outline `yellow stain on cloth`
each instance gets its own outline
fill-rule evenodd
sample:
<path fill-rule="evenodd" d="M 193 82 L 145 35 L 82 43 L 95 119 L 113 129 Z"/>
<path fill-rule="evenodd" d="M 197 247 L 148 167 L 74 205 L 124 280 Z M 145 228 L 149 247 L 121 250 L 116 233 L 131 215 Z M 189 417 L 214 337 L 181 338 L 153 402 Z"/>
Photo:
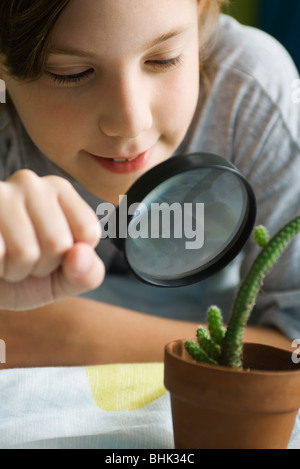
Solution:
<path fill-rule="evenodd" d="M 87 374 L 93 398 L 98 407 L 106 411 L 128 411 L 140 409 L 162 396 L 166 391 L 164 384 L 164 363 L 146 363 L 144 364 L 122 364 L 106 365 L 86 367 Z"/>

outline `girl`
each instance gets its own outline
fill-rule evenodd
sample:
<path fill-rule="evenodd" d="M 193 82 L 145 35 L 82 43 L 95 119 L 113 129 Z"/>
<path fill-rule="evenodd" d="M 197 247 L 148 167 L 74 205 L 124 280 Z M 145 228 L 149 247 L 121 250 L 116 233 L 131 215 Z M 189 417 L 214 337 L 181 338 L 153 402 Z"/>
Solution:
<path fill-rule="evenodd" d="M 129 275 L 122 274 L 121 260 L 105 241 L 98 243 L 96 208 L 101 200 L 116 203 L 138 177 L 159 163 L 174 155 L 202 151 L 219 154 L 231 161 L 243 172 L 253 186 L 258 200 L 258 223 L 263 223 L 272 232 L 297 213 L 299 203 L 299 144 L 300 108 L 291 100 L 292 84 L 298 74 L 289 56 L 273 39 L 261 32 L 241 26 L 228 17 L 222 15 L 217 28 L 222 0 L 50 0 L 11 0 L 0 0 L 0 78 L 6 82 L 9 104 L 1 105 L 0 122 L 0 202 L 0 275 L 1 337 L 7 344 L 8 366 L 63 365 L 162 360 L 164 344 L 175 338 L 194 335 L 195 324 L 186 320 L 203 321 L 206 308 L 216 302 L 226 310 L 238 280 L 239 260 L 218 275 L 191 288 L 161 292 L 141 285 Z M 299 337 L 299 238 L 292 245 L 266 283 L 256 310 L 255 322 L 264 328 L 248 328 L 247 339 L 289 346 L 291 338 Z M 256 253 L 250 242 L 243 253 L 242 274 L 247 269 Z M 85 291 L 95 289 L 101 284 L 97 301 L 78 296 Z M 169 319 L 143 314 L 138 311 L 154 313 L 158 307 Z M 176 317 L 176 304 L 183 315 Z M 107 275 L 103 284 L 105 266 Z"/>

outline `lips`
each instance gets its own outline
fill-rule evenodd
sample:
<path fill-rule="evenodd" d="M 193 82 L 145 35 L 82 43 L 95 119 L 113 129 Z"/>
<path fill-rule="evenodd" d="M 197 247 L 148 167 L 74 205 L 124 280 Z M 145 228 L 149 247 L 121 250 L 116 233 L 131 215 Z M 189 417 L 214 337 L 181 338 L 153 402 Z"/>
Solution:
<path fill-rule="evenodd" d="M 154 147 L 153 147 L 148 150 L 141 153 L 135 156 L 121 156 L 109 158 L 110 157 L 101 157 L 89 154 L 94 160 L 98 164 L 107 170 L 113 173 L 124 174 L 134 173 L 135 172 L 140 171 L 146 167 L 148 163 L 152 156 Z"/>
<path fill-rule="evenodd" d="M 138 154 L 137 156 L 133 157 L 117 158 L 110 158 L 115 162 L 120 163 L 124 163 L 133 161 L 140 157 L 142 153 Z"/>

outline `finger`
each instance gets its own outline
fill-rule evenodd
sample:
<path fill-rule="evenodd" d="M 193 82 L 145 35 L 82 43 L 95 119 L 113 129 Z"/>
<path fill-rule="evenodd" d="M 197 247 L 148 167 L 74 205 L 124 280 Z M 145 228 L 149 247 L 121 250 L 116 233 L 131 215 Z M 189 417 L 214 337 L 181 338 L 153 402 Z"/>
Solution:
<path fill-rule="evenodd" d="M 31 276 L 27 277 L 24 281 L 16 283 L 8 282 L 0 279 L 0 308 L 15 311 L 23 311 L 47 305 L 61 299 L 77 295 L 86 291 L 94 289 L 102 283 L 105 273 L 104 265 L 89 245 L 81 243 L 77 243 L 65 256 L 63 266 L 50 276 L 42 278 L 36 278 Z"/>
<path fill-rule="evenodd" d="M 41 251 L 41 257 L 34 267 L 31 273 L 33 276 L 40 277 L 47 276 L 56 270 L 61 263 L 64 255 L 74 244 L 73 235 L 66 217 L 55 195 L 51 193 L 46 201 L 42 196 L 36 201 L 31 195 L 27 199 L 27 210 L 34 227 Z"/>
<path fill-rule="evenodd" d="M 1 215 L 5 223 L 14 235 L 23 236 L 24 226 L 31 224 L 31 230 L 34 234 L 36 242 L 39 248 L 39 256 L 36 257 L 35 262 L 31 262 L 31 268 L 26 270 L 20 270 L 20 274 L 16 275 L 15 269 L 11 266 L 17 265 L 18 258 L 23 255 L 23 250 L 18 249 L 16 243 L 11 242 L 9 238 L 9 233 L 5 233 L 5 240 L 8 244 L 7 249 L 8 253 L 13 260 L 13 265 L 10 261 L 5 267 L 5 280 L 20 281 L 25 278 L 25 273 L 40 277 L 46 276 L 53 272 L 60 265 L 63 255 L 73 246 L 73 236 L 68 223 L 57 198 L 57 191 L 47 182 L 46 178 L 41 178 L 31 171 L 23 170 L 16 173 L 10 178 L 9 183 L 2 184 L 1 195 L 1 201 L 6 208 Z M 17 211 L 19 215 L 15 215 Z"/>
<path fill-rule="evenodd" d="M 4 266 L 6 249 L 5 242 L 3 237 L 1 233 L 0 231 L 0 277 L 1 279 L 4 273 Z"/>
<path fill-rule="evenodd" d="M 75 242 L 83 242 L 88 244 L 94 248 L 98 245 L 101 237 L 99 220 L 92 208 L 81 197 L 69 182 L 53 176 L 49 176 L 49 181 L 56 186 L 59 194 L 59 202 L 66 217 L 69 223 Z"/>
<path fill-rule="evenodd" d="M 98 287 L 103 282 L 105 275 L 105 268 L 103 263 L 92 248 L 88 244 L 82 243 L 76 243 L 70 251 L 65 255 L 62 266 L 59 270 L 52 274 L 52 289 L 55 299 L 60 299 L 72 296 L 75 296 L 86 291 L 92 290 Z"/>
<path fill-rule="evenodd" d="M 2 261 L 2 278 L 7 281 L 12 282 L 19 282 L 25 279 L 30 273 L 33 267 L 38 260 L 40 255 L 40 247 L 33 226 L 23 205 L 18 201 L 16 196 L 16 200 L 7 205 L 3 203 L 1 210 L 1 218 L 0 222 L 2 239 L 5 245 L 5 255 Z"/>

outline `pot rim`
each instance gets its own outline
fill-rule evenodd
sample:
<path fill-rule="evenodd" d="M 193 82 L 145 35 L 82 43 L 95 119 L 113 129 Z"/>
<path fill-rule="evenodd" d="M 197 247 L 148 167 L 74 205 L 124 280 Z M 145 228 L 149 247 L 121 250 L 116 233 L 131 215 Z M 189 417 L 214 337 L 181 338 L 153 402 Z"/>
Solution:
<path fill-rule="evenodd" d="M 189 339 L 178 339 L 168 343 L 165 347 L 165 353 L 170 355 L 175 359 L 192 367 L 201 367 L 205 368 L 209 370 L 214 370 L 218 372 L 223 372 L 235 374 L 252 375 L 263 376 L 261 375 L 275 376 L 284 375 L 282 376 L 293 375 L 300 372 L 300 364 L 297 366 L 295 363 L 295 369 L 268 370 L 252 368 L 241 368 L 243 369 L 231 368 L 226 366 L 209 364 L 195 361 L 193 358 L 188 355 L 186 356 L 181 356 L 174 351 L 174 344 L 182 344 L 184 347 L 184 342 Z M 292 351 L 269 345 L 252 342 L 246 342 L 242 345 L 246 346 L 258 346 L 262 349 L 271 349 L 276 350 L 283 353 L 288 354 L 292 357 Z"/>
<path fill-rule="evenodd" d="M 274 370 L 233 369 L 229 367 L 223 366 L 198 363 L 189 356 L 184 346 L 185 340 L 181 339 L 166 345 L 165 352 L 164 384 L 171 394 L 181 400 L 187 400 L 199 406 L 199 395 L 208 408 L 215 408 L 217 402 L 222 402 L 222 408 L 233 409 L 243 411 L 275 413 L 296 412 L 300 407 L 300 395 L 298 391 L 300 386 L 300 365 L 294 370 L 284 370 L 284 361 L 281 357 L 280 351 L 284 352 L 282 356 L 288 359 L 289 351 L 271 346 L 262 347 L 279 350 L 279 355 L 275 352 L 265 356 L 264 363 L 277 363 L 283 370 L 278 371 Z M 258 361 L 261 354 L 261 344 L 247 343 L 259 348 L 249 349 L 249 357 Z M 291 366 L 293 365 L 291 356 Z"/>

